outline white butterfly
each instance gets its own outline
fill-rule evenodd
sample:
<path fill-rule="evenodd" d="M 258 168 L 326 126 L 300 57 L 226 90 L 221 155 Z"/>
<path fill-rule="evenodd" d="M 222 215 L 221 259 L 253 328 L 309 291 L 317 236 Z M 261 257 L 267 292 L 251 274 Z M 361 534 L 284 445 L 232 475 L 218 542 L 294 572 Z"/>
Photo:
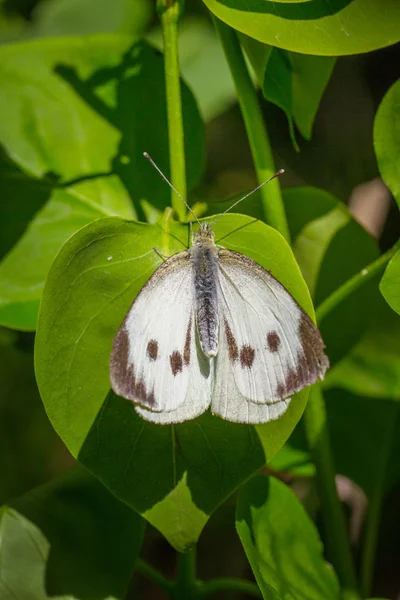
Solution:
<path fill-rule="evenodd" d="M 177 423 L 193 419 L 211 407 L 212 413 L 230 421 L 242 423 L 264 423 L 278 418 L 287 410 L 291 395 L 323 377 L 329 365 L 320 334 L 315 325 L 286 289 L 266 270 L 248 257 L 216 245 L 210 225 L 204 222 L 193 237 L 191 248 L 173 255 L 160 266 L 140 291 L 115 337 L 110 362 L 111 383 L 115 393 L 133 401 L 138 414 L 146 420 L 161 424 Z"/>

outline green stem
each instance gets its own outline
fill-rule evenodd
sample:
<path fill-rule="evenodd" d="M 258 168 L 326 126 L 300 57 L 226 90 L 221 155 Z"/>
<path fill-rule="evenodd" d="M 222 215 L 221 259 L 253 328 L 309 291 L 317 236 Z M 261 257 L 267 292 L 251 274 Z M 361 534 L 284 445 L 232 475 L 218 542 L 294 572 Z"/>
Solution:
<path fill-rule="evenodd" d="M 347 281 L 323 301 L 316 310 L 316 314 L 317 322 L 320 323 L 325 317 L 351 294 L 377 274 L 385 269 L 384 268 L 400 247 L 400 243 L 398 241 L 394 246 Z"/>
<path fill-rule="evenodd" d="M 374 571 L 374 565 L 378 536 L 385 481 L 387 470 L 387 464 L 390 452 L 396 421 L 397 423 L 398 405 L 393 402 L 393 407 L 394 411 L 393 418 L 389 419 L 386 433 L 383 444 L 380 450 L 379 463 L 374 472 L 374 480 L 372 492 L 369 501 L 367 518 L 365 528 L 361 561 L 361 588 L 366 598 L 370 595 Z"/>
<path fill-rule="evenodd" d="M 171 183 L 186 200 L 187 191 L 186 184 L 186 174 L 184 144 L 184 135 L 182 113 L 181 86 L 180 79 L 178 49 L 178 22 L 183 9 L 183 0 L 157 0 L 157 7 L 160 17 L 162 26 L 164 43 L 164 56 L 168 125 Z M 171 205 L 181 220 L 185 219 L 186 209 L 179 197 L 171 189 Z"/>
<path fill-rule="evenodd" d="M 199 585 L 196 579 L 196 547 L 185 553 L 178 553 L 178 576 L 175 585 L 175 590 L 174 597 L 177 600 L 193 600 L 199 597 Z"/>
<path fill-rule="evenodd" d="M 326 533 L 327 545 L 330 551 L 330 555 L 342 587 L 343 597 L 359 599 L 355 574 L 343 511 L 337 493 L 335 481 L 335 471 L 328 430 L 325 404 L 320 384 L 315 384 L 310 391 L 310 395 L 305 414 L 305 423 L 306 433 L 311 454 L 316 470 L 316 480 L 324 523 Z"/>
<path fill-rule="evenodd" d="M 167 580 L 161 573 L 146 562 L 142 559 L 138 559 L 135 566 L 135 570 L 142 575 L 154 583 L 169 594 L 171 594 L 173 587 L 173 583 Z"/>
<path fill-rule="evenodd" d="M 206 596 L 222 591 L 229 590 L 250 595 L 258 598 L 262 598 L 261 591 L 255 583 L 244 580 L 232 578 L 218 578 L 202 584 L 201 587 L 201 595 Z"/>
<path fill-rule="evenodd" d="M 267 180 L 276 172 L 271 147 L 257 95 L 249 74 L 237 35 L 234 30 L 217 18 L 213 17 L 214 23 L 222 44 L 234 82 L 252 153 L 257 177 L 259 184 Z M 289 241 L 289 231 L 287 222 L 278 179 L 274 179 L 260 190 L 265 217 L 267 222 L 276 229 Z"/>

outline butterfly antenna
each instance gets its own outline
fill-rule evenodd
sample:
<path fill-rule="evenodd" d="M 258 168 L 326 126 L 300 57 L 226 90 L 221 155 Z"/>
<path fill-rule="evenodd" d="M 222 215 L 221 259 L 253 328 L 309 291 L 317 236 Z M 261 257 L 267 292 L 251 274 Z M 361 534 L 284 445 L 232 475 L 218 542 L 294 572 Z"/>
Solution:
<path fill-rule="evenodd" d="M 201 225 L 201 224 L 198 218 L 194 212 L 191 208 L 187 203 L 183 197 L 176 189 L 163 173 L 150 156 L 147 152 L 142 153 L 144 156 L 152 165 L 166 182 L 169 186 L 182 201 L 188 210 L 194 217 L 198 224 Z"/>
<path fill-rule="evenodd" d="M 244 200 L 257 191 L 266 184 L 275 178 L 279 176 L 284 173 L 284 169 L 280 169 L 273 175 L 270 178 L 263 182 L 251 191 L 244 196 L 238 200 L 231 206 L 215 219 L 211 225 L 213 225 L 224 215 L 228 212 L 232 210 L 235 206 Z"/>

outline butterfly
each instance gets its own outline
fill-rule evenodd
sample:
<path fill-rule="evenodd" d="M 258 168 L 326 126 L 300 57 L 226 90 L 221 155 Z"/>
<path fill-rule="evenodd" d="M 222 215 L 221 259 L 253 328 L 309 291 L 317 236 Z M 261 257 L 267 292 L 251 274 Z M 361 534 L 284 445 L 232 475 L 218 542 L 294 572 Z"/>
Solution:
<path fill-rule="evenodd" d="M 114 339 L 110 361 L 110 376 L 113 392 L 134 402 L 136 412 L 145 420 L 160 424 L 178 423 L 193 419 L 210 408 L 212 413 L 229 421 L 248 424 L 263 423 L 279 418 L 286 411 L 293 394 L 323 378 L 329 364 L 318 328 L 282 284 L 260 265 L 245 255 L 216 245 L 211 225 L 204 221 L 192 238 L 192 247 L 170 257 L 161 264 L 140 291 L 127 314 Z"/>

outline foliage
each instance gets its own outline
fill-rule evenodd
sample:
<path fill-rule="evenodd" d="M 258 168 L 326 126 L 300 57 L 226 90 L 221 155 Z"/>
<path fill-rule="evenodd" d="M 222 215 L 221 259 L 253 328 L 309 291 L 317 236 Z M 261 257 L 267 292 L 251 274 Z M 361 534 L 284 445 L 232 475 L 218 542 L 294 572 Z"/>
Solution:
<path fill-rule="evenodd" d="M 0 175 L 3 192 L 0 205 L 0 345 L 3 397 L 0 404 L 2 427 L 2 502 L 0 517 L 0 596 L 6 600 L 121 600 L 127 596 L 133 571 L 153 581 L 172 598 L 200 598 L 228 590 L 263 598 L 360 599 L 371 595 L 382 503 L 399 482 L 400 374 L 400 254 L 397 231 L 379 242 L 362 227 L 347 206 L 331 192 L 328 180 L 324 190 L 289 168 L 288 178 L 297 184 L 282 188 L 277 180 L 247 198 L 237 207 L 241 214 L 225 214 L 214 227 L 217 243 L 247 255 L 272 272 L 319 325 L 332 366 L 324 382 L 297 394 L 281 419 L 257 427 L 234 424 L 208 414 L 175 426 L 155 426 L 140 419 L 129 402 L 110 391 L 108 365 L 113 338 L 136 295 L 162 260 L 190 245 L 189 213 L 142 155 L 147 151 L 203 219 L 225 211 L 239 196 L 227 200 L 205 152 L 238 173 L 243 190 L 252 187 L 232 158 L 243 155 L 232 139 L 219 144 L 219 126 L 242 127 L 233 104 L 238 102 L 258 185 L 280 168 L 280 143 L 307 156 L 320 110 L 342 56 L 376 51 L 400 41 L 400 6 L 396 0 L 360 0 L 206 0 L 183 11 L 181 0 L 157 0 L 158 21 L 151 1 L 103 3 L 50 0 L 36 3 L 31 15 L 4 2 L 1 8 L 0 85 Z M 229 501 L 236 504 L 236 529 L 257 583 L 234 577 L 197 580 L 194 549 Z M 374 147 L 380 176 L 399 204 L 400 81 L 390 81 L 382 93 L 373 126 Z M 356 571 L 334 476 L 345 475 L 370 503 L 362 535 L 356 540 L 361 566 Z M 171 581 L 140 557 L 146 520 L 178 551 L 178 575 Z M 291 489 L 270 473 L 304 483 L 305 476 L 315 494 L 303 506 Z M 34 330 L 36 385 L 33 381 L 32 336 Z M 42 464 L 54 452 L 54 465 L 46 470 Z M 221 556 L 227 551 L 223 537 L 217 544 Z M 53 428 L 72 457 L 66 457 Z M 329 140 L 324 140 L 320 153 L 328 152 Z M 38 402 L 38 390 L 51 426 Z M 178 66 L 178 38 L 180 43 L 181 75 Z M 282 125 L 277 137 L 274 118 Z M 23 474 L 15 475 L 24 459 Z"/>

